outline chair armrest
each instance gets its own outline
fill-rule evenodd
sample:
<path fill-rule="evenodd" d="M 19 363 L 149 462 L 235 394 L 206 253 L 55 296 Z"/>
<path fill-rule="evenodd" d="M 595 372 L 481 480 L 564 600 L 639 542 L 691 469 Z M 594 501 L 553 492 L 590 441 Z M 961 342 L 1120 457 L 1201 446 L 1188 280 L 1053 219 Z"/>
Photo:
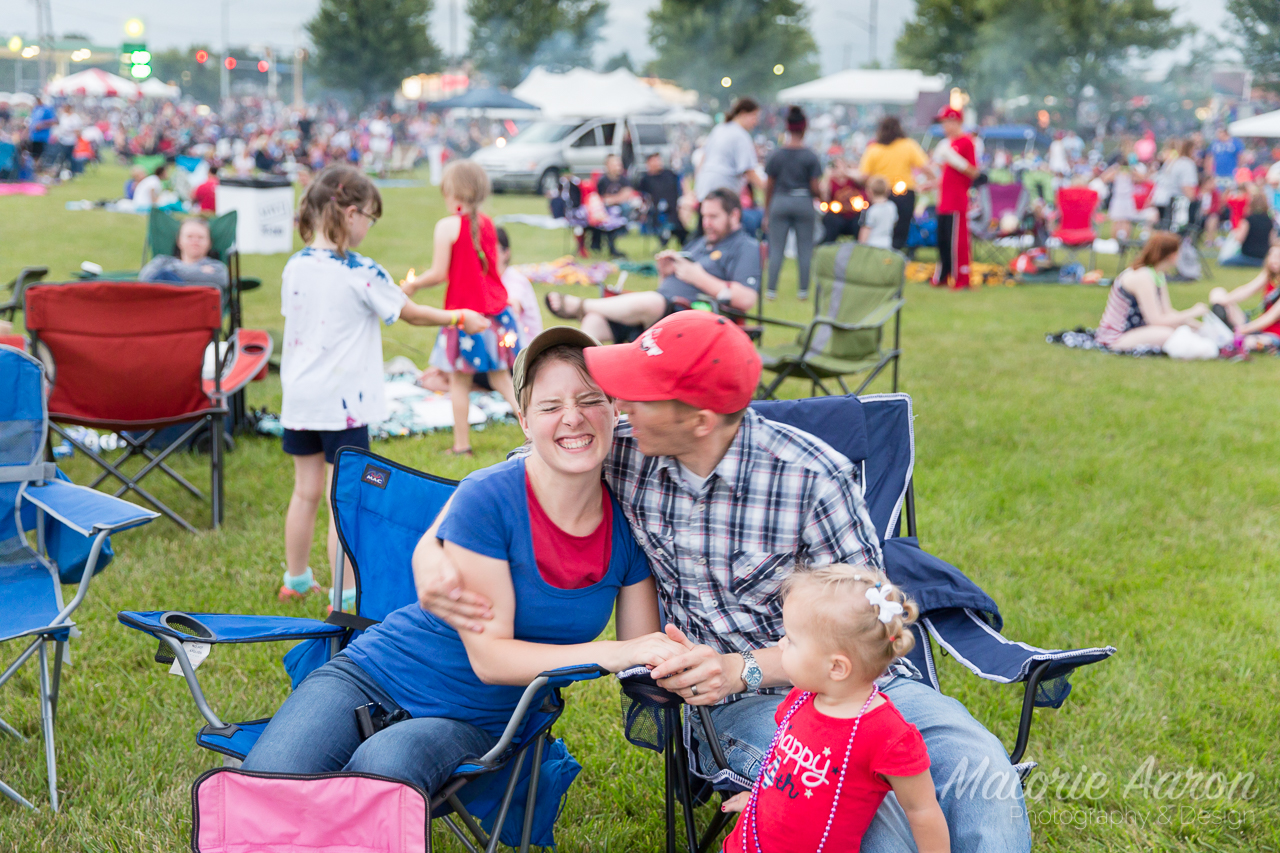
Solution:
<path fill-rule="evenodd" d="M 29 484 L 22 491 L 22 497 L 71 529 L 86 537 L 94 535 L 95 531 L 117 532 L 147 523 L 160 515 L 155 512 L 99 491 L 59 480 L 49 480 L 40 485 Z"/>
<path fill-rule="evenodd" d="M 219 644 L 253 643 L 338 637 L 345 631 L 345 627 L 313 619 L 282 616 L 263 616 L 232 614 L 188 613 L 176 611 L 120 611 L 117 619 L 127 627 L 147 633 L 158 639 L 167 637 L 180 641 L 195 641 Z M 181 626 L 187 630 L 180 630 L 173 626 Z"/>
<path fill-rule="evenodd" d="M 608 670 L 596 664 L 587 664 L 556 669 L 543 672 L 526 687 L 513 713 L 497 743 L 484 756 L 470 763 L 481 765 L 490 765 L 499 759 L 507 750 L 523 727 L 527 716 L 538 694 L 548 686 L 557 687 L 580 681 L 591 680 L 609 674 Z"/>
<path fill-rule="evenodd" d="M 316 620 L 303 618 L 198 613 L 190 614 L 174 611 L 120 611 L 117 616 L 122 625 L 147 633 L 161 642 L 161 652 L 166 645 L 178 665 L 198 710 L 214 730 L 225 731 L 229 728 L 209 706 L 184 646 L 184 642 L 223 643 L 233 644 L 332 637 L 341 635 L 345 629 Z M 186 631 L 178 631 L 173 625 L 181 625 Z"/>

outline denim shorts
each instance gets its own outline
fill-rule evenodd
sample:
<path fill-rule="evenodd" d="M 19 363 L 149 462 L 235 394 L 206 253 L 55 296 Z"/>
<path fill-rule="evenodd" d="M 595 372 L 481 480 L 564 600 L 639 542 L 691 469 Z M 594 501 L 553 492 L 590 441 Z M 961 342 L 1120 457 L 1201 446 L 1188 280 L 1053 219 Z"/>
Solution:
<path fill-rule="evenodd" d="M 368 426 L 360 426 L 341 430 L 328 431 L 320 430 L 301 430 L 283 429 L 282 446 L 285 453 L 298 456 L 312 455 L 323 452 L 326 463 L 332 464 L 337 451 L 340 447 L 353 447 L 369 451 Z"/>

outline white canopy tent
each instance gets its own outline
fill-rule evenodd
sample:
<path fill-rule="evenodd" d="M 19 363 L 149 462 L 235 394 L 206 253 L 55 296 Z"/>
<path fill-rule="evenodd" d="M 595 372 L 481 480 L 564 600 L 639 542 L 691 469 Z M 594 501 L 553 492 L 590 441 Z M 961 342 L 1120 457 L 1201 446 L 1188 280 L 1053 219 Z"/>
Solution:
<path fill-rule="evenodd" d="M 1280 137 L 1280 110 L 1278 110 L 1235 121 L 1228 125 L 1228 131 L 1234 137 L 1264 137 L 1271 138 Z"/>
<path fill-rule="evenodd" d="M 927 75 L 917 69 L 852 69 L 839 72 L 805 83 L 783 89 L 778 94 L 778 101 L 797 102 L 825 102 L 849 104 L 914 104 L 921 93 L 937 93 L 945 89 L 945 78 L 941 75 Z"/>
<path fill-rule="evenodd" d="M 96 68 L 90 68 L 51 82 L 45 89 L 50 96 L 65 97 L 75 96 L 86 97 L 120 97 L 132 100 L 140 97 L 140 90 L 138 85 L 132 81 Z"/>
<path fill-rule="evenodd" d="M 546 117 L 582 117 L 664 113 L 670 110 L 670 104 L 652 88 L 624 68 L 607 73 L 601 73 L 578 67 L 564 73 L 553 73 L 540 66 L 533 69 L 529 74 L 512 92 L 514 96 L 539 107 Z"/>
<path fill-rule="evenodd" d="M 139 89 L 144 97 L 157 99 L 176 100 L 181 97 L 181 89 L 174 85 L 167 84 L 155 77 L 149 77 L 140 84 Z"/>

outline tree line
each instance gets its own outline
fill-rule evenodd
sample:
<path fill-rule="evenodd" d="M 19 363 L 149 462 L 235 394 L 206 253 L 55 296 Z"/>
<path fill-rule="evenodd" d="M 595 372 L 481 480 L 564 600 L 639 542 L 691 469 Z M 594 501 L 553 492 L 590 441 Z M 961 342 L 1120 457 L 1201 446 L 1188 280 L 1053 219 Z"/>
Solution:
<path fill-rule="evenodd" d="M 1075 111 L 1084 100 L 1111 105 L 1154 87 L 1136 73 L 1153 53 L 1192 41 L 1191 58 L 1169 74 L 1170 102 L 1174 107 L 1190 94 L 1195 70 L 1225 57 L 1238 57 L 1262 84 L 1280 88 L 1280 7 L 1278 0 L 1227 0 L 1226 41 L 1216 41 L 1174 22 L 1173 12 L 1151 0 L 917 0 L 914 12 L 894 46 L 898 65 L 946 75 L 982 107 L 1019 97 L 1034 104 L 1060 102 L 1062 112 Z M 467 0 L 469 43 L 464 57 L 449 57 L 431 37 L 428 24 L 435 0 L 323 0 L 306 28 L 314 48 L 307 67 L 326 87 L 354 92 L 365 102 L 390 94 L 407 75 L 441 70 L 451 61 L 466 60 L 493 85 L 513 87 L 536 65 L 554 67 L 591 66 L 609 8 L 608 0 Z M 741 93 L 767 98 L 783 87 L 811 79 L 818 74 L 817 47 L 810 30 L 809 7 L 801 0 L 663 0 L 648 13 L 648 30 L 635 36 L 647 42 L 655 57 L 639 69 L 626 50 L 605 61 L 603 71 L 622 67 L 671 79 L 708 97 L 728 98 Z M 156 54 L 156 76 L 176 80 L 198 97 L 216 92 L 217 63 L 192 69 L 195 46 L 187 51 Z"/>

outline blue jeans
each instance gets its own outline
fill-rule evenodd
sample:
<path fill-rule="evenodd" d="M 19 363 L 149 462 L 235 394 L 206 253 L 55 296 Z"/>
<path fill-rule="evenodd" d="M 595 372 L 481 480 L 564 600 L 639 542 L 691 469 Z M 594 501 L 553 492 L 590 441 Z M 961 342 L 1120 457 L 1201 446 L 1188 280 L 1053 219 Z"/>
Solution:
<path fill-rule="evenodd" d="M 960 853 L 1023 853 L 1031 847 L 1030 830 L 1021 785 L 1001 743 L 969 714 L 962 704 L 915 679 L 896 677 L 883 689 L 907 721 L 918 727 L 925 741 L 931 762 L 930 770 L 949 829 L 953 851 Z M 711 710 L 726 760 L 739 775 L 755 779 L 777 727 L 773 717 L 783 696 L 755 696 Z M 862 840 L 861 853 L 914 853 L 916 847 L 905 814 L 890 791 Z M 715 767 L 709 748 L 699 743 L 699 767 Z"/>
<path fill-rule="evenodd" d="M 1219 266 L 1234 267 L 1262 267 L 1264 258 L 1245 255 L 1241 251 L 1233 255 L 1219 261 Z"/>
<path fill-rule="evenodd" d="M 361 743 L 354 711 L 357 706 L 378 701 L 389 713 L 400 709 L 379 684 L 353 662 L 341 654 L 306 677 L 272 719 L 242 765 L 245 770 L 305 774 L 339 771 L 363 772 L 404 780 L 432 793 L 441 788 L 459 764 L 485 754 L 498 739 L 469 723 L 443 718 L 415 718 L 391 725 Z"/>

